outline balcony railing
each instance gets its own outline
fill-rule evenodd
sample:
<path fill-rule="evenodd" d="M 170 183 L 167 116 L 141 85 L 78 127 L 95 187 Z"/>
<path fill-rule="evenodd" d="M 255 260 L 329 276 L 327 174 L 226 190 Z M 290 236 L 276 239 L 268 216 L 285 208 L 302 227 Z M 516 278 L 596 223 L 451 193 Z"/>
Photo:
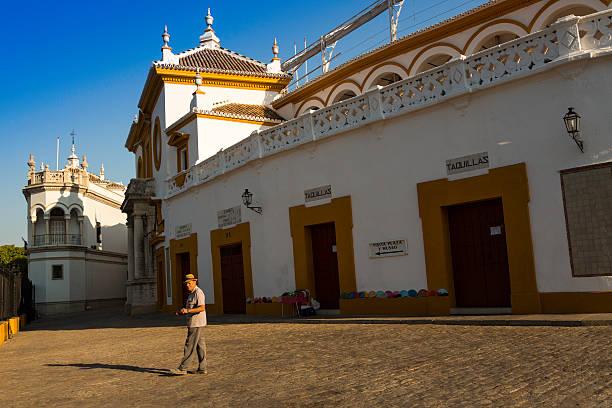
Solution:
<path fill-rule="evenodd" d="M 450 98 L 466 94 L 510 81 L 579 58 L 593 58 L 600 55 L 594 51 L 609 49 L 612 45 L 612 10 L 605 10 L 588 16 L 571 18 L 555 23 L 546 29 L 499 45 L 466 57 L 455 58 L 440 66 L 384 87 L 379 87 L 354 97 L 303 115 L 260 132 L 255 132 L 245 139 L 200 162 L 167 181 L 167 198 L 176 195 L 196 185 L 208 182 L 218 176 L 256 160 L 377 121 L 414 111 Z"/>
<path fill-rule="evenodd" d="M 82 245 L 82 238 L 80 234 L 42 234 L 40 235 L 35 235 L 33 245 L 34 247 L 45 246 L 53 246 L 74 245 L 78 246 Z"/>

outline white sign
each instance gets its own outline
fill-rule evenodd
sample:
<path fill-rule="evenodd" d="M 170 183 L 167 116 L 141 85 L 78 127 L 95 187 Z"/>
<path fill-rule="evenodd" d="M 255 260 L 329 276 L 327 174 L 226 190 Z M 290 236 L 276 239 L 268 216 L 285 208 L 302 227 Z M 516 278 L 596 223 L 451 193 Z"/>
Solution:
<path fill-rule="evenodd" d="M 374 258 L 394 256 L 400 256 L 407 255 L 407 239 L 396 239 L 380 242 L 369 243 L 369 254 L 370 258 Z"/>
<path fill-rule="evenodd" d="M 217 212 L 218 223 L 218 227 L 221 228 L 231 225 L 237 224 L 241 222 L 241 209 L 240 205 L 235 207 L 230 208 L 223 210 Z"/>
<path fill-rule="evenodd" d="M 502 233 L 502 227 L 501 225 L 499 226 L 494 226 L 490 227 L 490 235 L 492 236 L 497 235 L 501 235 Z"/>
<path fill-rule="evenodd" d="M 452 175 L 474 170 L 481 169 L 489 168 L 489 161 L 488 152 L 479 153 L 467 156 L 451 159 L 446 161 L 447 175 Z"/>
<path fill-rule="evenodd" d="M 331 199 L 332 197 L 332 190 L 331 185 L 326 185 L 328 186 L 323 186 L 307 190 L 304 191 L 305 201 L 307 203 L 320 200 Z"/>
<path fill-rule="evenodd" d="M 177 226 L 176 225 L 175 232 L 175 237 L 176 239 L 180 239 L 185 238 L 190 236 L 192 232 L 192 225 L 191 223 L 183 225 Z"/>

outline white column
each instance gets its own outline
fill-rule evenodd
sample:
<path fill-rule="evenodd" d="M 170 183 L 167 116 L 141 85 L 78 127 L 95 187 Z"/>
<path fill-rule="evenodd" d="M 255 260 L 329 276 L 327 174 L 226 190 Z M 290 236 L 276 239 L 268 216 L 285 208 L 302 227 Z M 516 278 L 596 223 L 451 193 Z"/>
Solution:
<path fill-rule="evenodd" d="M 141 215 L 134 215 L 133 219 L 134 227 L 134 278 L 138 279 L 142 277 L 144 273 L 144 242 L 143 221 Z"/>
<path fill-rule="evenodd" d="M 66 215 L 64 216 L 65 220 L 65 226 L 64 243 L 65 245 L 69 244 L 69 231 L 70 219 L 70 215 Z"/>
<path fill-rule="evenodd" d="M 83 229 L 83 221 L 84 217 L 83 216 L 79 216 L 78 218 L 79 226 L 79 244 L 82 245 L 86 245 L 84 244 Z"/>
<path fill-rule="evenodd" d="M 50 231 L 50 216 L 46 214 L 44 217 L 45 221 L 45 237 L 44 241 L 46 245 L 49 245 L 50 243 L 50 235 L 49 237 Z"/>
<path fill-rule="evenodd" d="M 130 217 L 127 224 L 128 232 L 127 244 L 128 246 L 128 281 L 134 281 L 134 228 L 133 221 L 132 217 Z"/>
<path fill-rule="evenodd" d="M 30 247 L 34 247 L 35 246 L 36 226 L 37 217 L 35 216 L 31 216 L 30 219 L 31 234 L 30 241 Z"/>

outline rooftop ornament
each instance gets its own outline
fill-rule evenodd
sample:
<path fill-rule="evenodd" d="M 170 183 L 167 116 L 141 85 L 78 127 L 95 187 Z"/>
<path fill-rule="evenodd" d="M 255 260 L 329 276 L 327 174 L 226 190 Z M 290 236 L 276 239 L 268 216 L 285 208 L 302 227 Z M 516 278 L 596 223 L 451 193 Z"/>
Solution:
<path fill-rule="evenodd" d="M 580 136 L 580 124 L 581 116 L 575 112 L 573 107 L 569 107 L 567 112 L 563 118 L 567 131 L 569 135 L 574 141 L 580 149 L 582 153 L 584 153 L 583 142 Z"/>
<path fill-rule="evenodd" d="M 210 8 L 208 8 L 208 13 L 205 18 L 205 20 L 207 27 L 204 32 L 204 33 L 200 38 L 200 46 L 204 46 L 212 49 L 220 47 L 220 42 L 219 38 L 215 35 L 215 31 L 212 28 L 212 26 L 214 19 L 210 12 Z"/>

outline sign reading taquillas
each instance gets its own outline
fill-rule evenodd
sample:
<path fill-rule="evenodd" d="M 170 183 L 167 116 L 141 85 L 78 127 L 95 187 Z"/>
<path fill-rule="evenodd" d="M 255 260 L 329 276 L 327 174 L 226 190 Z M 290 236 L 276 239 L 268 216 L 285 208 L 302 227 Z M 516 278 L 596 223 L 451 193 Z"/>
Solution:
<path fill-rule="evenodd" d="M 451 175 L 479 169 L 489 168 L 489 159 L 488 152 L 479 153 L 467 156 L 446 160 L 447 175 Z"/>
<path fill-rule="evenodd" d="M 305 202 L 308 203 L 315 201 L 330 199 L 332 198 L 332 189 L 331 185 L 322 186 L 304 191 Z"/>

